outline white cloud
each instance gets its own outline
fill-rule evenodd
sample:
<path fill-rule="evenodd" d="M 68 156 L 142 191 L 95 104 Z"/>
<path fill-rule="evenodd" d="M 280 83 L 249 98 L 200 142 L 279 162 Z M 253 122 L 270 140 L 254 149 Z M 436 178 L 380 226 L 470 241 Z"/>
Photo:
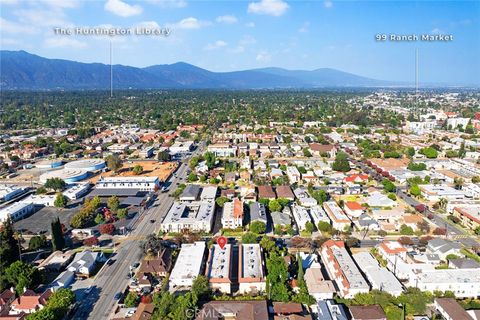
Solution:
<path fill-rule="evenodd" d="M 281 0 L 262 0 L 259 2 L 253 2 L 248 5 L 248 11 L 249 13 L 269 15 L 273 16 L 277 16 L 277 17 L 282 15 L 286 12 L 289 7 L 287 3 Z"/>
<path fill-rule="evenodd" d="M 51 26 L 60 27 L 67 27 L 72 25 L 65 19 L 65 14 L 60 10 L 35 10 L 18 10 L 13 13 L 19 17 L 20 22 L 33 26 L 48 27 L 53 27 Z"/>
<path fill-rule="evenodd" d="M 143 10 L 141 6 L 137 5 L 130 5 L 120 0 L 109 0 L 105 3 L 104 8 L 105 10 L 122 17 L 127 17 L 141 14 Z"/>
<path fill-rule="evenodd" d="M 261 62 L 269 62 L 271 59 L 271 55 L 266 51 L 261 51 L 257 54 L 256 59 L 256 61 Z"/>
<path fill-rule="evenodd" d="M 18 4 L 19 2 L 19 0 L 0 0 L 0 5 L 11 5 Z"/>
<path fill-rule="evenodd" d="M 433 34 L 442 34 L 444 33 L 441 29 L 437 28 L 435 28 L 430 32 Z"/>
<path fill-rule="evenodd" d="M 18 45 L 22 44 L 21 41 L 15 40 L 17 39 L 6 38 L 2 37 L 1 39 L 0 37 L 0 43 L 3 45 Z"/>
<path fill-rule="evenodd" d="M 75 48 L 83 48 L 87 46 L 86 43 L 78 40 L 66 37 L 50 37 L 52 38 L 47 38 L 44 42 L 44 46 L 50 48 L 66 47 Z"/>
<path fill-rule="evenodd" d="M 221 23 L 230 24 L 234 24 L 238 22 L 238 19 L 233 15 L 224 15 L 216 18 L 216 22 Z"/>
<path fill-rule="evenodd" d="M 332 8 L 333 6 L 333 2 L 330 0 L 325 0 L 324 3 L 324 7 L 328 9 L 328 8 Z"/>
<path fill-rule="evenodd" d="M 35 34 L 39 32 L 35 29 L 35 28 L 24 25 L 26 24 L 21 24 L 9 21 L 5 19 L 0 17 L 0 28 L 2 31 L 2 33 L 19 34 Z"/>
<path fill-rule="evenodd" d="M 246 27 L 253 28 L 255 27 L 255 23 L 253 22 L 249 22 L 245 24 Z"/>
<path fill-rule="evenodd" d="M 257 42 L 255 38 L 249 35 L 246 35 L 242 37 L 239 42 L 239 45 L 245 46 L 255 44 Z"/>
<path fill-rule="evenodd" d="M 218 40 L 211 44 L 209 44 L 203 49 L 206 50 L 213 50 L 218 49 L 224 47 L 226 47 L 228 45 L 225 41 L 221 40 Z"/>
<path fill-rule="evenodd" d="M 303 33 L 307 33 L 309 31 L 309 27 L 310 23 L 309 22 L 305 22 L 298 30 L 298 32 Z"/>
<path fill-rule="evenodd" d="M 77 8 L 80 2 L 75 0 L 42 0 L 42 2 L 49 6 L 53 8 Z"/>
<path fill-rule="evenodd" d="M 187 6 L 187 2 L 184 0 L 145 0 L 148 2 L 152 4 L 158 5 L 165 8 L 183 8 Z"/>
<path fill-rule="evenodd" d="M 202 27 L 210 25 L 211 23 L 207 21 L 201 21 L 194 17 L 190 17 L 183 19 L 173 25 L 174 28 L 183 29 L 198 29 Z"/>
<path fill-rule="evenodd" d="M 240 45 L 230 50 L 233 53 L 241 53 L 245 52 L 245 47 Z"/>

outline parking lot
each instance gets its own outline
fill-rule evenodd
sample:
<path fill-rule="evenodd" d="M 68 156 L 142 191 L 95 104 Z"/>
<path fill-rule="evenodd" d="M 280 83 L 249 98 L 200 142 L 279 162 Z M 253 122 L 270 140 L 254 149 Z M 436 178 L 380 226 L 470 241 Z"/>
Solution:
<path fill-rule="evenodd" d="M 44 207 L 22 220 L 18 221 L 14 223 L 14 228 L 24 233 L 35 233 L 33 234 L 43 233 L 50 234 L 51 228 L 50 224 L 54 218 L 59 217 L 61 222 L 68 228 L 71 217 L 78 211 L 78 208 L 69 208 L 63 209 L 52 207 Z"/>

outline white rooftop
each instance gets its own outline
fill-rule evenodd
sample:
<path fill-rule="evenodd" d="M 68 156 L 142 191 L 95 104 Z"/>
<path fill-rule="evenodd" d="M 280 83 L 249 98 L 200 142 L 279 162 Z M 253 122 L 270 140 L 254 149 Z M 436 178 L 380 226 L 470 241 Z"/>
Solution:
<path fill-rule="evenodd" d="M 231 260 L 230 262 L 231 254 L 231 244 L 226 244 L 222 250 L 219 245 L 215 244 L 211 247 L 210 260 L 210 264 L 208 272 L 208 278 L 223 278 L 227 279 L 231 275 L 229 275 Z"/>
<path fill-rule="evenodd" d="M 242 271 L 241 274 L 241 278 L 263 278 L 263 273 L 261 252 L 259 244 L 242 244 L 242 265 L 240 266 Z"/>
<path fill-rule="evenodd" d="M 176 264 L 172 270 L 170 277 L 170 281 L 175 280 L 188 279 L 192 279 L 198 276 L 200 272 L 203 262 L 203 257 L 206 245 L 204 241 L 199 241 L 192 244 L 182 244 L 180 252 L 177 258 Z"/>

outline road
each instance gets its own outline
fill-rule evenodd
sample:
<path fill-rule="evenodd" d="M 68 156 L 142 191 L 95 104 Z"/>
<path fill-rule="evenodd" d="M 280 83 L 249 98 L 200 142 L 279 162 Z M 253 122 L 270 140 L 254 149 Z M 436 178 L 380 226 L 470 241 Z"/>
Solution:
<path fill-rule="evenodd" d="M 457 226 L 448 222 L 444 217 L 428 208 L 422 213 L 426 216 L 430 215 L 433 217 L 430 221 L 440 228 L 445 228 L 447 231 L 447 236 L 452 236 L 458 238 L 457 240 L 466 246 L 471 247 L 480 246 L 480 243 L 472 236 Z M 422 203 L 411 196 L 406 192 L 406 187 L 397 187 L 396 195 L 409 205 L 413 207 Z M 366 165 L 362 162 L 358 160 L 350 159 L 353 163 L 359 166 L 363 171 L 367 173 L 379 182 L 383 182 L 381 181 L 385 178 L 379 174 L 374 170 Z"/>
<path fill-rule="evenodd" d="M 116 253 L 111 259 L 116 261 L 110 266 L 105 265 L 99 272 L 95 278 L 91 292 L 81 301 L 72 319 L 90 319 L 94 320 L 101 319 L 109 319 L 112 315 L 113 309 L 117 301 L 113 297 L 118 293 L 124 291 L 130 281 L 128 274 L 133 263 L 140 261 L 143 255 L 140 247 L 141 241 L 140 239 L 160 229 L 159 226 L 172 204 L 175 198 L 168 196 L 175 191 L 177 183 L 180 184 L 185 182 L 189 171 L 187 163 L 180 163 L 179 167 L 174 175 L 173 175 L 166 181 L 170 183 L 171 188 L 168 193 L 160 193 L 152 206 L 143 213 L 139 220 L 127 239 L 118 247 Z M 200 145 L 197 149 L 194 154 L 202 152 L 204 146 Z M 151 223 L 150 220 L 155 220 L 155 223 Z"/>

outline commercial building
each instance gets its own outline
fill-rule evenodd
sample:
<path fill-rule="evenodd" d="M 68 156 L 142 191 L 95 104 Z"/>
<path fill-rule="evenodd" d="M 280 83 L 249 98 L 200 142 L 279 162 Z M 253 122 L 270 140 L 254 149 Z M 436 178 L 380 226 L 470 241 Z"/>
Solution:
<path fill-rule="evenodd" d="M 92 186 L 88 183 L 82 183 L 72 186 L 74 187 L 69 188 L 63 192 L 63 195 L 67 197 L 67 198 L 71 200 L 75 200 L 79 199 L 84 196 L 88 193 L 91 187 Z"/>
<path fill-rule="evenodd" d="M 27 188 L 20 187 L 15 185 L 2 185 L 4 184 L 0 185 L 0 201 L 8 201 L 26 192 Z"/>
<path fill-rule="evenodd" d="M 237 148 L 229 144 L 223 144 L 220 143 L 216 144 L 212 144 L 207 147 L 208 151 L 213 153 L 218 157 L 226 157 L 235 156 L 237 152 Z"/>
<path fill-rule="evenodd" d="M 22 219 L 33 211 L 34 207 L 33 204 L 29 203 L 21 203 L 17 202 L 10 205 L 4 208 L 0 209 L 0 223 L 6 222 L 5 221 L 9 218 L 14 222 Z"/>
<path fill-rule="evenodd" d="M 66 184 L 70 184 L 78 182 L 85 179 L 89 176 L 89 172 L 85 170 L 77 168 L 64 168 L 64 169 L 49 171 L 40 175 L 39 179 L 40 183 L 45 184 L 47 180 L 55 178 L 62 179 Z"/>
<path fill-rule="evenodd" d="M 254 293 L 262 293 L 266 291 L 266 281 L 264 271 L 264 266 L 262 256 L 261 248 L 259 244 L 242 244 L 239 248 L 238 278 L 239 286 L 239 293 L 243 294 Z"/>
<path fill-rule="evenodd" d="M 171 147 L 170 145 L 169 151 L 170 155 L 175 156 L 175 155 L 189 153 L 193 148 L 194 142 L 192 141 L 176 141 Z"/>
<path fill-rule="evenodd" d="M 209 286 L 212 291 L 218 291 L 222 293 L 231 294 L 232 288 L 232 280 L 231 282 L 232 274 L 232 253 L 233 255 L 232 245 L 226 244 L 222 250 L 219 245 L 215 244 L 211 247 L 207 261 L 205 274 L 209 282 Z"/>
<path fill-rule="evenodd" d="M 320 253 L 322 260 L 331 279 L 336 282 L 339 292 L 340 297 L 347 298 L 353 298 L 358 293 L 369 293 L 370 288 L 363 276 L 346 249 L 343 241 L 328 240 L 322 245 Z"/>
<path fill-rule="evenodd" d="M 51 160 L 42 160 L 35 163 L 35 167 L 42 170 L 46 170 L 58 168 L 62 166 L 63 164 L 63 160 L 59 159 L 53 159 Z"/>
<path fill-rule="evenodd" d="M 56 195 L 52 195 L 38 194 L 40 195 L 35 194 L 31 194 L 31 195 L 19 201 L 19 203 L 22 203 L 31 204 L 35 206 L 46 206 L 53 207 L 56 197 Z"/>
<path fill-rule="evenodd" d="M 153 156 L 154 152 L 154 148 L 150 146 L 148 147 L 146 147 L 139 151 L 139 156 L 144 159 L 151 158 Z"/>
<path fill-rule="evenodd" d="M 243 217 L 244 213 L 243 206 L 243 202 L 236 197 L 232 202 L 227 202 L 224 204 L 223 211 L 222 219 L 221 220 L 223 228 L 232 229 L 238 228 L 243 226 Z"/>
<path fill-rule="evenodd" d="M 333 227 L 334 228 L 338 230 L 344 230 L 345 228 L 346 227 L 351 225 L 351 221 L 348 217 L 338 205 L 335 201 L 328 201 L 323 203 L 323 207 L 326 213 L 330 219 Z"/>
<path fill-rule="evenodd" d="M 149 191 L 149 192 L 157 190 L 160 184 L 158 177 L 100 177 L 96 184 L 96 189 L 137 189 L 141 191 Z"/>
<path fill-rule="evenodd" d="M 352 255 L 359 268 L 362 270 L 371 286 L 373 290 L 374 289 L 387 292 L 395 296 L 399 296 L 403 291 L 403 286 L 393 274 L 387 269 L 379 265 L 377 260 L 368 252 L 360 252 Z"/>
<path fill-rule="evenodd" d="M 101 159 L 97 159 L 93 158 L 95 159 L 86 159 L 78 160 L 66 163 L 64 167 L 66 168 L 64 169 L 81 170 L 87 171 L 89 172 L 93 172 L 104 169 L 106 165 L 105 161 Z"/>
<path fill-rule="evenodd" d="M 215 209 L 215 200 L 208 200 L 210 201 L 174 202 L 171 207 L 160 226 L 163 232 L 181 232 L 186 230 L 210 232 L 213 226 L 213 222 Z"/>
<path fill-rule="evenodd" d="M 201 274 L 205 251 L 206 246 L 204 241 L 199 241 L 191 244 L 182 244 L 181 249 L 177 258 L 174 268 L 173 268 L 169 278 L 169 291 L 190 290 L 194 279 L 200 274 Z"/>

